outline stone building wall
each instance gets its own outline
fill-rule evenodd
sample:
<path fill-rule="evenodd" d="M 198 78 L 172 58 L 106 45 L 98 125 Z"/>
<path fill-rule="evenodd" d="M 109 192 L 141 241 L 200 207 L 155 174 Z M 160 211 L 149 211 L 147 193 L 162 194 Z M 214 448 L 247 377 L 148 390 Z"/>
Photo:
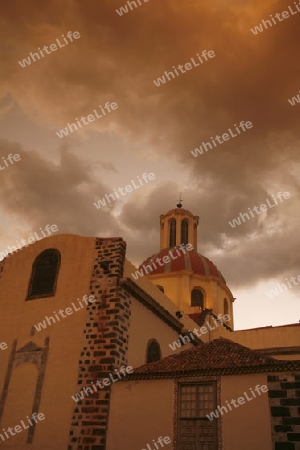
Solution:
<path fill-rule="evenodd" d="M 74 405 L 68 450 L 104 450 L 105 447 L 110 398 L 111 385 L 95 389 L 97 379 L 101 381 L 105 378 L 109 378 L 109 374 L 116 374 L 114 369 L 119 369 L 122 365 L 127 366 L 127 353 L 130 313 L 130 295 L 119 286 L 119 281 L 123 274 L 123 269 L 125 254 L 125 243 L 121 238 L 109 239 L 97 239 L 96 243 L 94 265 L 90 285 L 90 295 L 96 296 L 96 301 L 87 307 L 87 320 L 84 332 L 86 342 L 80 354 L 78 378 L 78 391 L 84 390 L 84 398 Z"/>
<path fill-rule="evenodd" d="M 272 428 L 272 438 L 274 450 L 300 450 L 300 373 L 292 373 L 288 374 L 268 375 L 268 390 Z"/>

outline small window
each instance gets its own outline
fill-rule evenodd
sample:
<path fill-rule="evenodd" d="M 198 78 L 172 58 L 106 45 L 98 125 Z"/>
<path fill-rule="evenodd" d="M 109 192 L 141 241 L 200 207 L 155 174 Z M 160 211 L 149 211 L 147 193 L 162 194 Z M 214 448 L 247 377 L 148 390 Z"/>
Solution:
<path fill-rule="evenodd" d="M 60 253 L 55 249 L 49 249 L 42 252 L 36 259 L 33 265 L 31 277 L 28 291 L 27 300 L 36 298 L 47 297 L 53 296 L 55 293 L 56 285 L 60 264 Z"/>
<path fill-rule="evenodd" d="M 229 315 L 229 310 L 228 301 L 225 297 L 224 302 L 224 315 Z"/>
<path fill-rule="evenodd" d="M 173 218 L 170 222 L 170 232 L 169 247 L 171 247 L 171 248 L 176 246 L 176 220 L 174 219 Z"/>
<path fill-rule="evenodd" d="M 191 306 L 193 307 L 197 306 L 202 308 L 203 310 L 204 306 L 204 296 L 202 290 L 196 288 L 192 290 L 191 297 Z"/>
<path fill-rule="evenodd" d="M 160 291 L 161 290 L 164 294 L 164 287 L 160 285 L 156 285 Z"/>
<path fill-rule="evenodd" d="M 152 362 L 159 361 L 161 358 L 161 353 L 160 346 L 156 340 L 151 340 L 148 344 L 147 349 L 146 362 L 147 364 Z"/>
<path fill-rule="evenodd" d="M 187 245 L 188 243 L 188 222 L 187 220 L 183 220 L 181 224 L 181 244 Z"/>

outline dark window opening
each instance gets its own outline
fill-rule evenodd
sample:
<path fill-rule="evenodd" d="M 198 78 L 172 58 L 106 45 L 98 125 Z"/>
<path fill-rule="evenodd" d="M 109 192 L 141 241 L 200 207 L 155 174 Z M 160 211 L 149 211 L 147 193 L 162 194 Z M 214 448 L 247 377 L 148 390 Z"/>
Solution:
<path fill-rule="evenodd" d="M 229 311 L 228 302 L 226 298 L 224 300 L 224 315 L 228 315 Z"/>
<path fill-rule="evenodd" d="M 217 419 L 210 421 L 207 416 L 216 409 L 216 388 L 214 383 L 204 383 L 202 384 L 190 384 L 180 385 L 179 407 L 178 442 L 180 450 L 187 450 L 191 449 L 196 450 L 217 450 L 217 433 L 218 421 Z"/>
<path fill-rule="evenodd" d="M 59 270 L 60 264 L 60 254 L 57 250 L 53 249 L 48 249 L 41 253 L 36 259 L 33 265 L 31 278 L 30 280 L 27 298 L 28 299 L 53 296 L 55 293 L 57 278 Z"/>
<path fill-rule="evenodd" d="M 173 218 L 170 222 L 170 232 L 169 247 L 171 247 L 171 248 L 176 246 L 176 220 L 174 219 Z"/>
<path fill-rule="evenodd" d="M 152 340 L 148 345 L 147 349 L 146 362 L 147 363 L 158 361 L 161 359 L 161 353 L 160 346 L 156 340 Z"/>
<path fill-rule="evenodd" d="M 187 220 L 183 220 L 181 224 L 181 244 L 187 245 L 188 243 L 188 222 Z"/>
<path fill-rule="evenodd" d="M 192 307 L 197 306 L 201 307 L 203 310 L 204 306 L 204 299 L 203 292 L 199 289 L 193 289 L 191 295 L 191 305 Z"/>

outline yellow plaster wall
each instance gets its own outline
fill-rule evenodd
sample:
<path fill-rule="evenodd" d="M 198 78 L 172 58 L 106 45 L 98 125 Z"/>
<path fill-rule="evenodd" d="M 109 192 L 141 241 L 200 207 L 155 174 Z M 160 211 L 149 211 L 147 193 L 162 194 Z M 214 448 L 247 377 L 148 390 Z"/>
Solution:
<path fill-rule="evenodd" d="M 16 425 L 20 425 L 20 420 L 24 420 L 25 426 L 28 426 L 27 416 L 31 417 L 31 412 L 38 376 L 38 372 L 37 367 L 32 364 L 26 363 L 19 366 L 13 371 L 10 385 L 4 410 L 0 431 L 4 438 L 7 438 L 3 432 L 3 427 L 6 431 L 8 427 L 13 427 Z M 4 441 L 0 438 L 0 448 L 4 445 L 14 445 L 20 447 L 26 444 L 28 429 L 14 435 L 13 437 L 9 435 L 9 439 Z M 40 432 L 40 427 L 37 425 L 36 432 Z M 42 425 L 42 429 L 44 424 L 42 420 L 38 425 Z"/>
<path fill-rule="evenodd" d="M 155 283 L 145 277 L 141 277 L 136 280 L 130 275 L 138 269 L 129 261 L 126 259 L 124 269 L 124 277 L 128 277 L 132 279 L 138 286 L 144 290 L 165 309 L 169 312 L 176 318 L 176 312 L 181 309 L 172 301 L 168 295 L 163 293 L 157 288 Z M 186 315 L 182 315 L 184 316 L 180 320 L 186 330 L 193 330 L 196 326 L 195 322 Z M 174 337 L 170 343 L 175 339 Z"/>
<path fill-rule="evenodd" d="M 44 338 L 50 336 L 50 345 L 42 396 L 39 411 L 45 415 L 45 420 L 37 424 L 34 442 L 31 446 L 32 450 L 66 450 L 68 443 L 68 436 L 74 403 L 70 396 L 78 391 L 77 385 L 79 352 L 82 348 L 84 340 L 83 331 L 86 320 L 86 310 L 82 309 L 39 332 L 33 336 L 29 336 L 33 326 L 44 319 L 45 315 L 53 315 L 53 311 L 67 308 L 73 302 L 78 304 L 77 298 L 89 293 L 90 279 L 93 261 L 95 238 L 85 238 L 73 235 L 59 235 L 49 237 L 35 243 L 8 257 L 5 266 L 5 273 L 0 282 L 1 330 L 1 341 L 5 341 L 8 345 L 8 350 L 0 350 L 0 388 L 2 389 L 13 339 L 18 339 L 17 350 L 30 341 L 44 347 Z M 39 253 L 48 248 L 57 248 L 61 253 L 61 264 L 55 297 L 25 301 L 31 270 L 32 264 Z M 16 369 L 12 376 L 7 405 L 1 426 L 15 426 L 22 420 L 24 411 L 15 406 L 15 400 L 22 390 L 26 398 L 26 387 L 30 391 L 35 369 L 31 364 L 25 364 Z M 3 442 L 0 447 L 6 450 L 12 446 L 12 436 L 7 442 Z M 22 440 L 27 430 L 23 430 L 17 437 Z M 29 448 L 19 443 L 17 449 L 22 450 Z M 21 395 L 20 403 L 30 404 Z M 17 377 L 17 372 L 22 375 Z M 30 409 L 27 414 L 31 413 Z"/>
<path fill-rule="evenodd" d="M 84 344 L 83 330 L 86 322 L 86 310 L 82 309 L 65 318 L 30 336 L 33 325 L 43 320 L 46 315 L 50 316 L 55 311 L 69 307 L 72 302 L 78 305 L 77 299 L 89 294 L 90 278 L 93 267 L 95 238 L 87 238 L 71 235 L 55 235 L 37 242 L 6 259 L 4 276 L 0 279 L 1 329 L 1 342 L 6 342 L 9 348 L 0 351 L 0 388 L 2 388 L 13 341 L 18 340 L 17 350 L 31 341 L 44 348 L 45 337 L 50 337 L 50 344 L 43 389 L 39 411 L 45 415 L 45 420 L 37 424 L 32 450 L 65 450 L 68 444 L 68 436 L 73 408 L 75 404 L 71 397 L 79 390 L 77 386 L 79 354 Z M 178 338 L 177 333 L 134 299 L 131 335 L 128 358 L 133 366 L 143 364 L 145 360 L 146 341 L 151 337 L 157 337 L 160 342 L 163 356 L 174 353 L 168 345 Z M 55 296 L 51 297 L 25 301 L 33 263 L 38 254 L 48 248 L 57 248 L 61 254 L 61 263 Z M 36 380 L 35 367 L 30 364 L 21 365 L 12 376 L 2 426 L 15 426 L 24 418 L 16 406 L 14 399 L 20 396 L 20 391 L 28 385 L 29 401 L 20 401 L 25 405 L 31 402 L 32 396 L 30 388 L 33 378 Z M 138 283 L 165 308 L 174 313 L 179 309 L 149 281 L 144 279 Z M 182 321 L 187 329 L 195 324 L 190 318 L 184 317 Z M 16 437 L 21 440 L 17 450 L 26 450 L 21 441 L 25 436 L 26 430 Z M 7 442 L 0 443 L 1 449 L 11 448 L 13 437 Z M 188 343 L 185 348 L 191 347 Z M 22 372 L 22 376 L 16 375 Z M 144 325 L 140 326 L 142 320 Z"/>
<path fill-rule="evenodd" d="M 121 450 L 119 449 L 137 450 L 146 449 L 147 443 L 151 445 L 153 439 L 156 441 L 159 436 L 165 437 L 168 436 L 172 442 L 164 445 L 164 450 L 172 450 L 173 436 L 174 380 L 146 380 L 144 381 L 138 381 L 114 383 L 112 387 L 112 397 L 109 418 L 108 431 L 107 450 Z"/>
<path fill-rule="evenodd" d="M 255 449 L 272 450 L 271 429 L 270 413 L 269 408 L 268 391 L 250 401 L 246 401 L 245 404 L 239 405 L 236 409 L 231 404 L 232 410 L 225 414 L 225 411 L 221 417 L 223 433 L 224 449 L 237 450 L 251 450 Z M 232 376 L 222 377 L 221 398 L 221 406 L 226 405 L 226 400 L 229 402 L 240 397 L 245 397 L 244 393 L 245 391 L 250 399 L 250 388 L 254 389 L 256 385 L 267 385 L 267 378 L 266 374 L 250 374 L 252 375 Z"/>
<path fill-rule="evenodd" d="M 205 292 L 205 307 L 209 308 L 213 308 L 213 289 L 212 284 L 208 278 L 194 275 L 192 276 L 190 272 L 183 271 L 168 274 L 152 275 L 146 277 L 156 285 L 162 285 L 165 289 L 165 293 L 178 307 L 180 309 L 188 313 L 191 313 L 191 309 L 190 305 L 191 301 L 191 292 L 194 286 L 201 286 Z"/>
<path fill-rule="evenodd" d="M 166 276 L 164 274 L 158 275 L 147 276 L 147 279 L 155 285 L 160 285 L 164 287 L 164 294 L 171 299 L 173 303 L 177 306 L 178 310 L 183 310 L 183 303 L 184 299 L 181 287 L 181 283 L 180 278 L 172 275 Z"/>
<path fill-rule="evenodd" d="M 160 436 L 169 436 L 173 442 L 174 425 L 173 420 L 176 406 L 174 402 L 174 380 L 147 380 L 139 381 L 135 380 L 130 382 L 115 383 L 113 387 L 108 429 L 107 450 L 118 450 L 122 448 L 133 450 L 146 449 L 146 445 Z M 255 449 L 272 450 L 271 435 L 271 428 L 268 397 L 267 392 L 235 408 L 232 405 L 232 411 L 223 414 L 218 425 L 222 427 L 223 443 L 223 448 L 233 450 L 251 450 Z M 245 390 L 250 398 L 250 388 L 254 389 L 256 385 L 267 385 L 266 375 L 261 374 L 221 377 L 221 399 L 220 406 L 226 405 L 225 401 L 235 400 L 244 395 Z M 172 450 L 173 446 L 169 445 L 164 448 Z M 118 433 L 113 432 L 118 428 Z"/>
<path fill-rule="evenodd" d="M 177 273 L 150 275 L 147 276 L 148 280 L 157 285 L 162 285 L 165 290 L 165 295 L 167 296 L 177 305 L 178 309 L 183 311 L 187 314 L 192 314 L 200 311 L 200 307 L 191 307 L 191 293 L 194 287 L 200 287 L 204 292 L 204 307 L 213 310 L 216 315 L 220 314 L 224 314 L 224 298 L 228 298 L 229 314 L 231 319 L 228 323 L 231 328 L 234 329 L 233 310 L 233 297 L 230 291 L 220 283 L 217 282 L 213 277 L 209 277 L 191 274 L 191 272 L 185 271 L 181 271 Z"/>
<path fill-rule="evenodd" d="M 178 339 L 178 333 L 172 328 L 165 323 L 136 299 L 132 299 L 132 304 L 129 334 L 128 349 L 128 364 L 133 367 L 137 367 L 146 363 L 146 352 L 147 344 L 150 339 L 156 339 L 160 345 L 162 357 L 163 358 L 169 355 L 178 353 L 182 350 L 186 350 L 193 347 L 192 344 L 188 343 L 179 349 L 173 350 L 168 346 Z"/>
<path fill-rule="evenodd" d="M 288 326 L 268 327 L 256 329 L 242 330 L 234 331 L 233 333 L 229 333 L 220 327 L 213 332 L 214 339 L 220 336 L 226 337 L 244 346 L 254 349 L 264 349 L 279 348 L 300 347 L 300 326 L 297 324 L 293 326 Z M 290 360 L 300 359 L 300 349 L 298 355 L 270 355 L 275 358 Z"/>

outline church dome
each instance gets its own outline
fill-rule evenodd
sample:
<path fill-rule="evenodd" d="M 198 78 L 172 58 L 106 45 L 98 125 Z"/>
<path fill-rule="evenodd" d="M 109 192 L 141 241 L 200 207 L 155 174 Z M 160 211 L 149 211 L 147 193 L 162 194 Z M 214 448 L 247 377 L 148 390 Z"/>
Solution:
<path fill-rule="evenodd" d="M 196 275 L 217 278 L 226 284 L 224 277 L 214 264 L 206 257 L 193 250 L 189 251 L 185 250 L 185 255 L 180 248 L 166 248 L 151 256 L 145 260 L 139 269 L 143 270 L 147 269 L 147 275 L 171 274 L 171 273 L 183 271 L 189 271 Z M 169 261 L 165 263 L 163 260 L 164 257 L 168 257 Z M 157 258 L 162 261 L 157 261 Z M 150 265 L 151 269 L 148 269 Z"/>
<path fill-rule="evenodd" d="M 160 215 L 160 251 L 147 258 L 139 268 L 134 277 L 144 276 L 173 301 L 179 311 L 189 315 L 194 319 L 196 314 L 198 318 L 200 311 L 211 310 L 217 313 L 227 314 L 232 318 L 232 305 L 234 298 L 222 274 L 210 260 L 198 252 L 198 243 L 197 232 L 199 221 L 199 216 L 182 207 L 181 195 L 176 207 L 164 214 Z"/>

